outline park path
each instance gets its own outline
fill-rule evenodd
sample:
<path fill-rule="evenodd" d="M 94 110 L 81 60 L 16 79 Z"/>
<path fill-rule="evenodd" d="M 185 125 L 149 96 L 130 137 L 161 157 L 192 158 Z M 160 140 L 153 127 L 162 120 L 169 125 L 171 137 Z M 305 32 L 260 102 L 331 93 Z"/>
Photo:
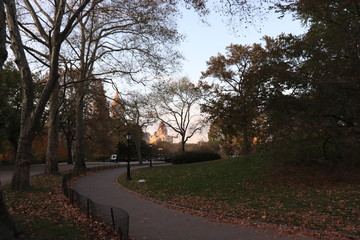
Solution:
<path fill-rule="evenodd" d="M 305 240 L 310 238 L 295 236 L 277 236 L 276 233 L 270 230 L 267 231 L 225 223 L 218 223 L 212 222 L 205 218 L 192 215 L 177 211 L 137 197 L 122 189 L 118 184 L 116 180 L 118 176 L 124 173 L 125 169 L 117 169 L 113 170 L 109 170 L 83 177 L 76 183 L 75 188 L 79 193 L 89 198 L 98 203 L 109 206 L 122 208 L 130 214 L 130 236 L 137 240 L 216 240 L 259 240 L 276 239 L 283 240 L 287 239 L 298 240 Z"/>
<path fill-rule="evenodd" d="M 13 174 L 13 167 L 1 167 L 0 170 L 0 178 L 1 186 L 8 184 L 10 184 Z M 31 165 L 30 170 L 30 174 L 31 176 L 44 173 L 45 164 L 40 164 L 42 165 Z M 86 165 L 88 168 L 102 166 L 107 166 L 116 164 L 117 163 L 107 162 L 87 162 Z M 59 166 L 59 170 L 61 171 L 72 170 L 74 167 L 74 165 L 64 163 L 60 163 Z"/>

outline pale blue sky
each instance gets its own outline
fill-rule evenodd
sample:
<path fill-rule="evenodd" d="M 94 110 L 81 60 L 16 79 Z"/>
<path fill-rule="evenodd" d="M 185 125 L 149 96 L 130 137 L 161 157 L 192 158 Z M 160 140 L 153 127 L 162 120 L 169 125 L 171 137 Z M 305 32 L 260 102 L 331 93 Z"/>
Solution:
<path fill-rule="evenodd" d="M 225 54 L 225 48 L 231 44 L 246 44 L 250 45 L 254 43 L 261 43 L 264 35 L 275 37 L 283 33 L 291 33 L 295 35 L 304 33 L 305 29 L 301 25 L 300 21 L 294 21 L 290 15 L 278 20 L 277 15 L 270 15 L 266 21 L 260 22 L 253 26 L 243 24 L 236 34 L 227 24 L 227 19 L 215 13 L 211 14 L 206 17 L 208 24 L 203 23 L 197 14 L 193 11 L 184 9 L 182 18 L 179 22 L 179 29 L 180 33 L 185 34 L 187 39 L 178 47 L 179 51 L 184 55 L 185 59 L 183 63 L 182 71 L 178 73 L 178 77 L 188 76 L 193 82 L 197 82 L 200 78 L 201 72 L 206 70 L 206 63 L 211 56 L 215 56 L 219 53 Z M 207 140 L 207 129 L 201 133 L 197 134 L 189 140 L 190 144 L 202 140 Z"/>
<path fill-rule="evenodd" d="M 225 53 L 225 48 L 232 43 L 237 44 L 246 44 L 261 43 L 261 38 L 266 35 L 274 37 L 282 33 L 302 34 L 304 31 L 299 21 L 294 21 L 289 15 L 280 20 L 274 15 L 269 16 L 268 20 L 261 23 L 256 24 L 257 29 L 253 26 L 242 25 L 240 30 L 236 35 L 226 23 L 227 20 L 215 13 L 208 15 L 206 19 L 210 26 L 203 23 L 194 11 L 183 9 L 183 17 L 179 23 L 179 30 L 181 33 L 186 35 L 186 40 L 178 47 L 186 59 L 183 66 L 180 76 L 186 76 L 195 82 L 201 77 L 201 71 L 206 71 L 206 61 L 208 61 L 211 56 L 215 56 L 219 53 Z"/>
<path fill-rule="evenodd" d="M 181 43 L 178 48 L 185 58 L 183 65 L 182 70 L 169 78 L 189 77 L 193 82 L 197 82 L 200 78 L 201 72 L 206 70 L 206 63 L 211 56 L 215 56 L 219 53 L 225 53 L 225 48 L 231 44 L 246 44 L 261 43 L 264 35 L 275 37 L 282 33 L 302 34 L 305 30 L 301 26 L 300 22 L 293 20 L 290 15 L 279 20 L 275 14 L 268 17 L 267 21 L 259 22 L 254 26 L 243 24 L 238 32 L 235 34 L 231 27 L 226 24 L 227 20 L 214 12 L 206 17 L 207 24 L 202 22 L 198 14 L 191 10 L 182 9 L 183 15 L 178 24 L 180 33 L 186 35 L 185 41 Z M 201 140 L 207 140 L 207 129 L 201 133 L 197 134 L 188 141 L 191 143 L 195 143 Z M 152 134 L 157 130 L 158 124 L 147 127 L 147 131 Z M 168 130 L 170 135 L 176 135 L 169 128 Z M 174 139 L 176 143 L 179 139 Z"/>

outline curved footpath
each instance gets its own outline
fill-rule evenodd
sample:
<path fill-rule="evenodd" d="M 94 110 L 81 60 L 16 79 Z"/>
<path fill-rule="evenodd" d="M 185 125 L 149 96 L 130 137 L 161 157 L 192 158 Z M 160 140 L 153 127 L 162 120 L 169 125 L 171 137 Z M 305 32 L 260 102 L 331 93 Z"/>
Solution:
<path fill-rule="evenodd" d="M 205 218 L 191 215 L 173 210 L 146 200 L 141 199 L 131 194 L 120 188 L 116 180 L 118 176 L 125 172 L 125 169 L 117 169 L 113 170 L 109 170 L 83 177 L 76 183 L 75 188 L 79 193 L 89 198 L 98 203 L 109 206 L 122 208 L 130 214 L 130 236 L 137 240 L 213 240 L 254 240 L 277 239 L 289 239 L 304 240 L 309 238 L 294 236 L 278 237 L 275 232 L 268 230 L 267 232 L 253 228 L 245 227 L 232 224 L 218 223 L 211 222 Z"/>
<path fill-rule="evenodd" d="M 11 180 L 13 175 L 13 171 L 14 171 L 13 167 L 4 167 L 0 168 L 0 178 L 1 186 L 12 183 L 11 182 Z M 44 173 L 45 164 L 40 164 L 42 165 L 31 165 L 30 170 L 30 176 L 31 176 Z M 86 165 L 89 168 L 93 167 L 106 166 L 114 165 L 120 163 L 106 162 L 87 162 Z M 59 166 L 59 170 L 62 171 L 70 170 L 74 169 L 74 165 L 72 164 L 60 163 Z"/>

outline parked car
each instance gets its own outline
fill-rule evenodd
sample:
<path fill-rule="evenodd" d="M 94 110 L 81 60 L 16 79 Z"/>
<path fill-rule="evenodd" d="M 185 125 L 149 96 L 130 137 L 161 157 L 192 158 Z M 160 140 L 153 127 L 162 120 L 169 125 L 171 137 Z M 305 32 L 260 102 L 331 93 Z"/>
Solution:
<path fill-rule="evenodd" d="M 112 154 L 110 158 L 109 159 L 110 162 L 127 162 L 127 156 L 122 155 L 118 156 L 117 154 Z M 130 161 L 136 161 L 136 158 L 134 157 L 130 157 Z"/>
<path fill-rule="evenodd" d="M 117 154 L 112 154 L 109 160 L 109 161 L 114 162 L 118 161 L 117 160 Z"/>

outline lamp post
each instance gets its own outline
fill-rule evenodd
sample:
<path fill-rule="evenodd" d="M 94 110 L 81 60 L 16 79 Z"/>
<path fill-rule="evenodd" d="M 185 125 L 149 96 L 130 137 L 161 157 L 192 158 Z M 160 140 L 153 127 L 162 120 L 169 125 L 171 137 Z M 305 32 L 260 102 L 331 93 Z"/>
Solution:
<path fill-rule="evenodd" d="M 118 163 L 120 154 L 120 147 L 119 149 L 120 144 L 118 140 L 116 147 L 116 157 L 115 162 Z"/>
<path fill-rule="evenodd" d="M 152 167 L 152 144 L 149 144 L 150 152 L 150 167 Z"/>
<path fill-rule="evenodd" d="M 127 180 L 131 180 L 130 171 L 130 147 L 129 147 L 130 145 L 131 135 L 129 131 L 125 136 L 127 140 L 128 149 L 127 150 Z"/>
<path fill-rule="evenodd" d="M 159 147 L 158 150 L 158 157 L 159 159 L 157 160 L 162 160 L 163 156 L 162 152 L 163 148 Z"/>

